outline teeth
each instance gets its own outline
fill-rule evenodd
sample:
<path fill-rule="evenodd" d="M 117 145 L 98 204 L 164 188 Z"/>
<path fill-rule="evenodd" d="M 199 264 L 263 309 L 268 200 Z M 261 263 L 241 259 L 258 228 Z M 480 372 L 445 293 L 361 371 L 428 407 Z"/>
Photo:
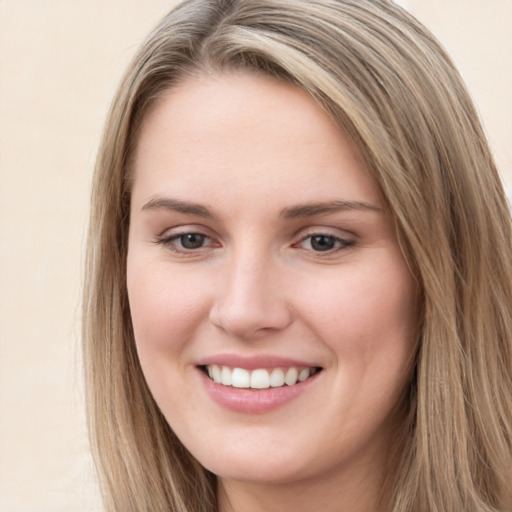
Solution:
<path fill-rule="evenodd" d="M 310 371 L 307 367 L 306 369 L 301 370 L 298 375 L 298 381 L 301 382 L 307 379 L 310 375 Z"/>
<path fill-rule="evenodd" d="M 265 389 L 270 387 L 270 376 L 267 370 L 263 369 L 258 369 L 251 372 L 250 387 L 256 389 Z"/>
<path fill-rule="evenodd" d="M 286 371 L 285 378 L 285 383 L 289 386 L 296 384 L 298 376 L 298 371 L 296 368 L 292 367 Z"/>
<path fill-rule="evenodd" d="M 233 387 L 242 388 L 250 388 L 250 375 L 249 371 L 241 368 L 234 368 L 232 372 L 232 383 L 231 383 Z M 228 367 L 223 367 L 226 368 Z"/>
<path fill-rule="evenodd" d="M 284 385 L 285 381 L 284 373 L 282 369 L 278 368 L 277 368 L 272 371 L 272 372 L 270 376 L 270 383 L 271 387 L 281 387 Z"/>
<path fill-rule="evenodd" d="M 232 385 L 232 374 L 231 370 L 227 367 L 223 365 L 221 372 L 221 383 L 226 386 Z"/>
<path fill-rule="evenodd" d="M 227 386 L 231 386 L 239 388 L 264 389 L 294 385 L 298 382 L 304 381 L 316 372 L 316 368 L 302 368 L 290 367 L 286 369 L 276 368 L 271 370 L 263 369 L 256 369 L 251 371 L 241 368 L 231 368 L 227 366 L 213 365 L 208 365 L 206 369 L 209 376 L 214 382 Z"/>
<path fill-rule="evenodd" d="M 218 365 L 213 365 L 212 370 L 212 376 L 213 380 L 217 383 L 221 383 L 221 371 Z"/>

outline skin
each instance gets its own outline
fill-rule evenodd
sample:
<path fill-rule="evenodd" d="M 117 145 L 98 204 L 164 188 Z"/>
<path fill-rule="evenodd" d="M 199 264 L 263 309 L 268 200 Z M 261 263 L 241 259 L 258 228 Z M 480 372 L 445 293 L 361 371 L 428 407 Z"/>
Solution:
<path fill-rule="evenodd" d="M 394 227 L 378 188 L 345 135 L 308 95 L 284 83 L 250 73 L 195 75 L 167 93 L 146 116 L 136 146 L 127 268 L 128 292 L 138 353 L 147 382 L 165 417 L 183 443 L 200 462 L 219 477 L 220 511 L 378 511 L 378 499 L 400 417 L 395 408 L 410 378 L 417 328 L 416 287 L 398 243 Z M 214 402 L 206 391 L 198 361 L 217 354 L 262 355 L 298 358 L 323 369 L 300 395 L 274 410 L 258 414 L 234 412 Z M 183 247 L 185 232 L 202 234 L 195 250 Z M 318 250 L 311 236 L 320 234 L 329 251 Z M 303 207 L 327 203 L 323 209 Z"/>

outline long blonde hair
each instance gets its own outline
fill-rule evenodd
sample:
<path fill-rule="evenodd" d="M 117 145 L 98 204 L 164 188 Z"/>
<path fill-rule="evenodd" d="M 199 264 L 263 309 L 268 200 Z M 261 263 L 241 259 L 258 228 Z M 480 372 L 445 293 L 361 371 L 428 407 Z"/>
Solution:
<path fill-rule="evenodd" d="M 384 194 L 395 221 L 404 252 L 422 289 L 421 336 L 414 373 L 407 395 L 408 414 L 399 443 L 398 458 L 386 489 L 388 512 L 502 511 L 512 509 L 512 229 L 509 210 L 486 140 L 468 93 L 451 61 L 430 33 L 404 10 L 387 0 L 191 0 L 183 2 L 160 23 L 140 48 L 119 87 L 107 121 L 93 185 L 83 308 L 83 334 L 90 435 L 108 512 L 216 512 L 215 477 L 199 465 L 176 438 L 151 397 L 137 359 L 127 299 L 125 272 L 130 198 L 130 159 L 141 121 L 150 106 L 183 77 L 198 70 L 249 69 L 287 81 L 307 91 L 348 134 Z"/>

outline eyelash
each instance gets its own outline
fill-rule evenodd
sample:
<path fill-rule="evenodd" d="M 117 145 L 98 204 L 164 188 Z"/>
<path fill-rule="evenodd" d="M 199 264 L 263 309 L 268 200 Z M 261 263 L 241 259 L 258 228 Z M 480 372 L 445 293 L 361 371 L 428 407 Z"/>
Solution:
<path fill-rule="evenodd" d="M 202 244 L 201 247 L 195 248 L 187 248 L 183 247 L 183 239 L 188 236 L 194 236 L 201 237 L 202 240 L 211 240 L 211 237 L 199 232 L 191 231 L 173 235 L 166 237 L 159 238 L 156 240 L 156 244 L 161 245 L 167 249 L 175 253 L 182 254 L 193 254 L 200 250 L 206 248 Z M 175 241 L 182 239 L 181 248 L 176 246 Z"/>
<path fill-rule="evenodd" d="M 162 246 L 175 253 L 182 254 L 194 254 L 203 249 L 212 247 L 216 247 L 215 243 L 206 246 L 202 245 L 196 248 L 187 248 L 183 247 L 183 242 L 184 238 L 193 236 L 200 237 L 202 241 L 211 240 L 209 236 L 199 232 L 191 231 L 172 235 L 167 237 L 158 238 L 155 243 Z M 324 254 L 329 255 L 348 249 L 356 244 L 355 240 L 349 240 L 326 233 L 318 232 L 314 232 L 308 234 L 292 245 L 292 247 L 299 248 L 305 242 L 310 239 L 310 246 L 312 246 L 312 242 L 315 237 L 325 239 L 338 246 L 324 250 L 304 249 L 320 255 Z M 180 247 L 177 246 L 176 242 L 181 240 Z"/>
<path fill-rule="evenodd" d="M 310 244 L 311 246 L 314 238 L 321 238 L 328 239 L 339 246 L 329 249 L 325 250 L 314 250 L 313 248 L 309 249 L 316 254 L 323 254 L 327 255 L 335 253 L 349 248 L 355 245 L 355 241 L 346 239 L 333 235 L 326 233 L 318 232 L 310 233 L 305 236 L 296 244 L 294 244 L 294 247 L 299 246 L 305 242 L 305 241 L 310 240 Z"/>

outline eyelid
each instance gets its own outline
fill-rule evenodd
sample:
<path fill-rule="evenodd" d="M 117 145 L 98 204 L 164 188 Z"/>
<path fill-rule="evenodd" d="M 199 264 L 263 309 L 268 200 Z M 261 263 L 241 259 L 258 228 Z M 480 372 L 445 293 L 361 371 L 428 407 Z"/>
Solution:
<path fill-rule="evenodd" d="M 353 232 L 338 228 L 333 227 L 317 226 L 313 226 L 305 228 L 298 231 L 294 238 L 301 240 L 312 236 L 319 235 L 327 236 L 347 241 L 354 241 L 358 239 L 358 236 Z"/>
<path fill-rule="evenodd" d="M 158 238 L 169 238 L 175 235 L 178 235 L 190 233 L 196 233 L 206 235 L 204 236 L 209 236 L 208 234 L 211 230 L 200 224 L 182 223 L 184 224 L 178 224 L 171 227 L 167 226 L 155 236 Z"/>
<path fill-rule="evenodd" d="M 320 237 L 321 236 L 326 238 L 330 238 L 339 243 L 342 244 L 342 248 L 349 247 L 354 245 L 355 241 L 342 238 L 338 236 L 332 235 L 325 233 L 314 233 L 307 235 L 300 239 L 298 243 L 302 243 L 307 240 L 315 237 L 316 236 Z M 329 251 L 325 251 L 326 253 L 335 251 L 337 249 L 333 249 Z M 323 252 L 321 251 L 314 251 L 317 252 Z"/>
<path fill-rule="evenodd" d="M 154 243 L 162 246 L 173 253 L 185 255 L 193 255 L 203 250 L 220 247 L 220 243 L 215 243 L 215 237 L 208 233 L 211 231 L 202 226 L 185 224 L 187 225 L 176 226 L 172 228 L 168 228 L 159 235 L 155 236 Z M 211 242 L 195 249 L 178 248 L 174 242 L 181 237 L 190 234 L 200 235 Z"/>
<path fill-rule="evenodd" d="M 211 235 L 211 230 L 201 225 L 195 225 L 186 224 L 168 228 L 154 238 L 154 243 L 162 246 L 168 250 L 177 254 L 192 255 L 214 248 L 218 248 L 222 246 L 215 234 Z M 324 256 L 332 255 L 340 251 L 346 250 L 355 245 L 358 238 L 356 234 L 337 228 L 315 226 L 311 226 L 300 230 L 294 237 L 291 247 L 314 253 L 315 255 Z M 330 249 L 323 251 L 312 248 L 300 247 L 304 242 L 316 236 L 330 238 L 336 242 L 336 246 Z M 199 235 L 206 240 L 206 244 L 196 248 L 191 248 L 179 247 L 179 241 L 180 237 L 192 234 Z"/>
<path fill-rule="evenodd" d="M 357 237 L 354 233 L 350 233 L 346 231 L 335 228 L 319 227 L 314 226 L 301 230 L 296 237 L 297 241 L 292 244 L 292 246 L 301 249 L 300 245 L 304 243 L 307 240 L 317 236 L 321 236 L 333 239 L 340 244 L 336 247 L 323 251 L 316 251 L 311 248 L 309 249 L 301 248 L 317 255 L 323 255 L 325 256 L 332 255 L 340 251 L 346 250 L 354 246 L 357 241 Z"/>

